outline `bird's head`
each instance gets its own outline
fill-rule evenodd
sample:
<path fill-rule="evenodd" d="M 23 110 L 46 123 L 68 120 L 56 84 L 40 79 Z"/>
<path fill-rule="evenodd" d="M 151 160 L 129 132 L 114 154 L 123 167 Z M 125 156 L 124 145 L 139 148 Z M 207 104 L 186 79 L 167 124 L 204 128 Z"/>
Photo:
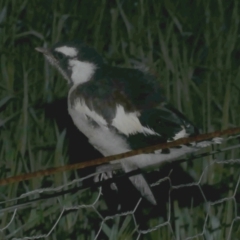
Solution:
<path fill-rule="evenodd" d="M 79 84 L 89 81 L 93 76 L 99 70 L 103 64 L 103 60 L 101 56 L 92 48 L 80 41 L 72 41 L 70 42 L 62 42 L 55 44 L 51 49 L 41 47 L 37 47 L 36 50 L 44 54 L 44 55 L 49 62 L 59 70 L 59 71 L 68 82 L 70 85 Z"/>

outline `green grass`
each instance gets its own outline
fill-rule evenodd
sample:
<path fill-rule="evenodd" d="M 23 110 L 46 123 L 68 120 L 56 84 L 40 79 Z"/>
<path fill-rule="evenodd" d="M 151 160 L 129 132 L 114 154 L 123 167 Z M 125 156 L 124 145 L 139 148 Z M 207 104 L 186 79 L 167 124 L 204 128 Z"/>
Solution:
<path fill-rule="evenodd" d="M 164 89 L 166 96 L 173 105 L 183 112 L 205 132 L 232 127 L 240 125 L 239 97 L 240 85 L 239 50 L 239 21 L 240 9 L 238 0 L 225 1 L 221 0 L 169 1 L 145 0 L 127 1 L 109 1 L 105 0 L 91 1 L 54 1 L 40 0 L 30 1 L 0 0 L 0 122 L 0 177 L 2 178 L 65 164 L 68 163 L 66 131 L 60 131 L 55 123 L 46 117 L 42 106 L 67 95 L 68 90 L 64 79 L 33 49 L 38 46 L 50 46 L 57 41 L 79 38 L 96 48 L 112 65 L 132 67 L 131 61 L 137 59 L 147 67 L 157 78 Z M 61 212 L 61 207 L 70 204 L 77 204 L 84 199 L 93 198 L 93 194 L 84 192 L 81 196 L 60 197 L 44 203 L 36 209 L 21 210 L 7 231 L 0 233 L 0 240 L 18 231 L 15 236 L 21 237 L 47 233 Z M 78 216 L 75 211 L 64 216 L 48 239 L 68 239 L 70 235 L 76 239 L 94 239 L 101 221 L 95 212 L 88 209 L 81 209 Z M 194 212 L 200 217 L 199 224 L 192 222 L 192 226 L 184 227 L 191 219 L 191 209 L 182 210 L 174 203 L 177 219 L 174 232 L 180 234 L 175 238 L 180 239 L 189 236 L 193 236 L 202 229 L 203 220 L 206 219 L 204 206 Z M 225 239 L 229 232 L 229 225 L 232 221 L 232 209 L 237 200 L 213 206 L 212 216 L 206 224 L 210 228 L 215 216 L 220 225 L 216 239 Z M 42 177 L 29 181 L 0 187 L 0 201 L 14 198 L 25 192 L 40 188 L 43 182 Z M 137 236 L 133 222 L 127 217 L 120 221 L 117 217 L 114 225 L 114 233 L 110 232 L 108 220 L 102 231 L 113 239 L 120 233 L 123 239 L 131 239 Z M 238 167 L 227 167 L 220 165 L 203 176 L 202 183 L 212 183 L 224 181 L 223 176 L 235 176 L 228 182 L 235 187 L 237 182 Z M 141 236 L 144 239 L 172 239 L 171 230 L 166 226 L 151 233 Z M 58 186 L 68 182 L 70 173 L 63 173 L 48 178 L 49 185 Z M 207 163 L 212 163 L 211 157 L 201 161 L 197 161 L 192 168 L 198 179 Z M 0 228 L 6 226 L 12 214 L 6 214 L 0 217 Z M 237 239 L 239 232 L 239 220 L 234 223 L 231 239 Z M 239 151 L 229 151 L 222 159 L 239 158 Z M 105 208 L 104 203 L 99 202 L 98 207 Z M 233 193 L 229 191 L 227 197 L 231 197 Z M 194 239 L 203 239 L 202 235 Z M 151 226 L 157 223 L 152 220 Z M 185 164 L 185 169 L 191 169 Z"/>

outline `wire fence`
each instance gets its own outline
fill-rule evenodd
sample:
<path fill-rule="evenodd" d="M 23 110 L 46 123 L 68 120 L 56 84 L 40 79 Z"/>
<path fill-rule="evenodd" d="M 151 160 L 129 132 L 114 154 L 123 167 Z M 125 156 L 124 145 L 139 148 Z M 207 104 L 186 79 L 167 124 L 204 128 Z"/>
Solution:
<path fill-rule="evenodd" d="M 150 183 L 158 202 L 158 206 L 153 206 L 140 197 L 133 199 L 128 193 L 124 197 L 129 202 L 129 207 L 118 206 L 117 211 L 110 211 L 106 199 L 104 187 L 114 182 L 118 183 L 139 172 L 118 175 L 112 179 L 96 183 L 87 181 L 95 177 L 97 173 L 90 174 L 85 177 L 77 177 L 73 180 L 66 173 L 64 184 L 57 186 L 51 185 L 51 181 L 46 177 L 46 171 L 34 175 L 38 180 L 32 175 L 28 175 L 29 180 L 31 176 L 35 181 L 42 181 L 47 187 L 35 189 L 31 181 L 26 181 L 24 177 L 18 177 L 0 180 L 2 187 L 17 188 L 19 193 L 17 198 L 10 198 L 2 192 L 0 196 L 0 239 L 126 239 L 163 239 L 239 239 L 240 233 L 240 174 L 239 135 L 231 135 L 223 140 L 222 144 L 214 147 L 210 147 L 180 159 L 168 162 L 148 172 L 146 176 L 154 176 Z M 228 132 L 224 131 L 217 134 L 219 136 L 228 133 L 239 133 L 239 128 Z M 175 146 L 188 142 L 184 140 L 183 142 L 176 141 Z M 216 136 L 215 134 L 205 135 L 205 139 L 209 139 L 209 135 Z M 145 150 L 134 152 L 139 155 Z M 48 173 L 55 173 L 53 168 Z M 164 144 L 158 148 L 166 148 Z M 67 166 L 64 170 L 70 170 Z M 167 170 L 162 174 L 163 169 Z M 192 142 L 194 139 L 187 140 Z"/>

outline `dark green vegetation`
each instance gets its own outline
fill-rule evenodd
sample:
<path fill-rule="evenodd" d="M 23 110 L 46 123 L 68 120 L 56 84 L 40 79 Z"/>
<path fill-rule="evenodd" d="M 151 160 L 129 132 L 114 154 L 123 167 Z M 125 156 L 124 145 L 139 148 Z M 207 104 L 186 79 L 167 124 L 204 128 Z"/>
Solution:
<path fill-rule="evenodd" d="M 66 131 L 58 128 L 55 122 L 46 116 L 43 106 L 67 95 L 66 81 L 45 62 L 43 56 L 33 49 L 38 46 L 49 46 L 61 40 L 81 39 L 97 49 L 110 64 L 118 66 L 132 67 L 134 62 L 149 68 L 162 86 L 169 101 L 206 132 L 223 129 L 240 125 L 239 97 L 240 87 L 240 64 L 239 23 L 240 9 L 238 0 L 194 0 L 169 1 L 149 0 L 123 1 L 119 0 L 69 1 L 27 0 L 23 1 L 9 0 L 0 0 L 0 59 L 1 63 L 0 94 L 0 178 L 6 177 L 62 165 L 68 163 Z M 208 234 L 214 233 L 214 239 L 226 239 L 232 233 L 231 240 L 240 236 L 239 219 L 230 228 L 235 215 L 240 215 L 239 199 L 233 199 L 210 207 L 212 216 L 205 222 L 208 210 L 203 206 L 192 209 L 180 209 L 177 202 L 173 204 L 177 218 L 174 229 L 177 239 L 195 235 L 204 232 L 204 237 L 201 235 L 193 239 L 210 239 Z M 39 235 L 48 233 L 60 214 L 62 207 L 93 202 L 96 193 L 90 191 L 73 197 L 46 200 L 38 208 L 34 205 L 30 208 L 19 211 L 13 222 L 5 232 L 0 234 L 0 239 Z M 60 221 L 48 239 L 93 239 L 97 233 L 102 219 L 93 210 L 84 208 L 61 217 Z M 43 187 L 58 186 L 68 182 L 70 172 L 51 176 L 46 180 L 39 178 L 27 182 L 0 187 L 0 201 L 10 199 L 29 191 Z M 232 197 L 239 174 L 239 166 L 235 168 L 214 164 L 201 179 L 201 183 L 223 183 L 232 186 L 224 197 Z M 137 235 L 131 216 L 116 218 L 114 224 L 106 220 L 102 230 L 111 240 L 120 236 L 124 239 L 135 239 Z M 168 224 L 158 230 L 142 236 L 145 239 L 173 239 Z M 207 164 L 212 162 L 212 158 L 206 158 L 191 166 L 191 170 L 198 181 Z M 12 212 L 0 216 L 0 228 L 7 225 L 12 215 Z M 239 158 L 239 153 L 232 151 L 224 159 Z M 159 219 L 150 221 L 149 226 L 153 227 L 159 224 Z M 104 208 L 104 203 L 100 200 L 97 208 Z M 80 160 L 86 160 L 84 156 L 79 156 Z M 183 168 L 189 169 L 186 163 Z"/>

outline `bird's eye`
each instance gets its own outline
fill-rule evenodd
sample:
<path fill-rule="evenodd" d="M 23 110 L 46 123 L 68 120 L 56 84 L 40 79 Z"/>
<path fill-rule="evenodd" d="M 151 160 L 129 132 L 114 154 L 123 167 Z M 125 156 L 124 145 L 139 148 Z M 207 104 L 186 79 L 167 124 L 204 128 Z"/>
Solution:
<path fill-rule="evenodd" d="M 54 52 L 53 54 L 56 59 L 60 61 L 65 58 L 65 55 L 62 53 L 58 52 Z"/>

